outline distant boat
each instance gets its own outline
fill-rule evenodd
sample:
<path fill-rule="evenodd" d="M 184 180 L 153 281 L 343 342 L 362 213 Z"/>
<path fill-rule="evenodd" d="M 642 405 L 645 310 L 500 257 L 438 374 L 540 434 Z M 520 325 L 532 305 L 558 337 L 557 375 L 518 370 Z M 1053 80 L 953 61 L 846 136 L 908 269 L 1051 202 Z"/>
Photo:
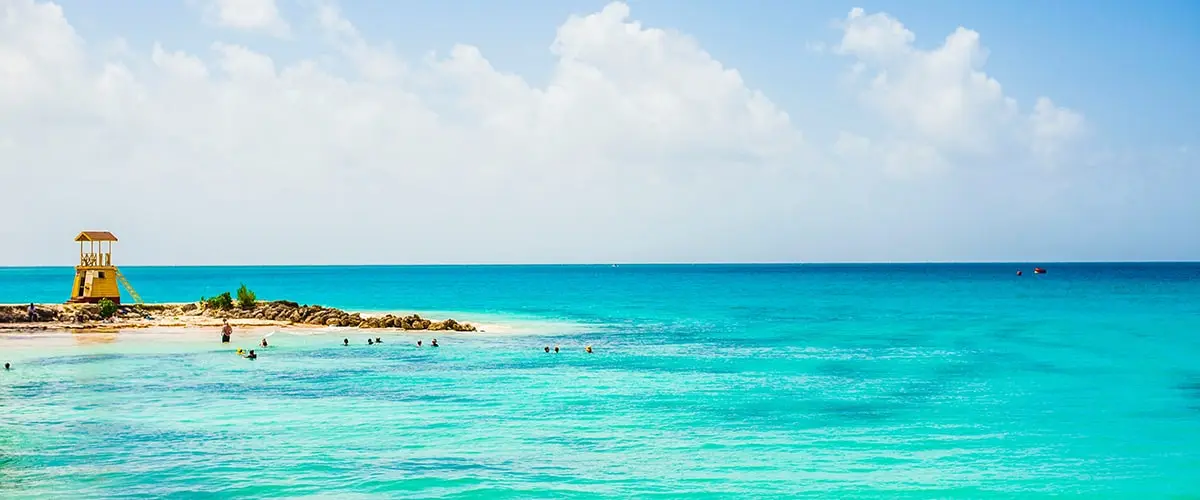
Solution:
<path fill-rule="evenodd" d="M 1036 274 L 1046 274 L 1047 271 L 1043 268 L 1039 267 L 1035 267 L 1034 272 Z"/>

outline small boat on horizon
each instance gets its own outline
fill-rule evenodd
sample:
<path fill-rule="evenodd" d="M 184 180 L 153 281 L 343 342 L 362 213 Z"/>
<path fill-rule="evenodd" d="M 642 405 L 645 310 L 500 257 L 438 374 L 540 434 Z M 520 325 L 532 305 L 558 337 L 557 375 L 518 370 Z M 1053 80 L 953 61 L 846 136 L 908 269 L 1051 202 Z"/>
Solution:
<path fill-rule="evenodd" d="M 1034 272 L 1034 274 L 1046 274 L 1046 269 L 1039 267 L 1035 267 Z"/>

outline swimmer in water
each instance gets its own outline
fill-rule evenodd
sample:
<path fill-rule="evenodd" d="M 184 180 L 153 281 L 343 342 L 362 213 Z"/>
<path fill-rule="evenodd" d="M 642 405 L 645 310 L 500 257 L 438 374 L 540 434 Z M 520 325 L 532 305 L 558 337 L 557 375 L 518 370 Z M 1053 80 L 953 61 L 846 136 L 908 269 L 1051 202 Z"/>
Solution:
<path fill-rule="evenodd" d="M 7 372 L 7 370 L 11 370 L 11 366 L 9 362 L 8 364 L 7 361 L 4 365 L 4 368 Z"/>
<path fill-rule="evenodd" d="M 261 342 L 261 346 L 265 348 L 266 347 L 268 347 L 268 343 L 266 338 L 263 338 Z"/>
<path fill-rule="evenodd" d="M 251 360 L 256 360 L 257 356 L 254 350 L 250 350 L 247 356 L 246 355 L 246 359 Z"/>
<path fill-rule="evenodd" d="M 593 352 L 592 347 L 589 345 L 588 347 L 587 345 L 585 349 L 588 354 L 589 352 L 589 354 Z"/>
<path fill-rule="evenodd" d="M 416 343 L 417 347 L 422 347 L 422 341 L 420 340 L 419 339 Z"/>
<path fill-rule="evenodd" d="M 344 339 L 344 346 L 348 346 L 349 344 L 349 343 L 348 339 Z"/>
<path fill-rule="evenodd" d="M 436 338 L 435 338 L 431 340 L 431 346 L 434 347 L 439 347 L 439 345 Z"/>
<path fill-rule="evenodd" d="M 550 348 L 549 346 L 545 346 L 544 349 L 545 352 L 548 353 L 550 352 Z"/>
<path fill-rule="evenodd" d="M 560 351 L 559 345 L 558 347 L 557 344 L 554 348 L 554 352 L 557 353 L 561 352 Z"/>
<path fill-rule="evenodd" d="M 368 345 L 374 345 L 374 341 L 371 339 L 369 337 L 367 341 Z"/>
<path fill-rule="evenodd" d="M 380 336 L 375 338 L 375 343 L 378 344 L 384 343 L 383 342 Z"/>

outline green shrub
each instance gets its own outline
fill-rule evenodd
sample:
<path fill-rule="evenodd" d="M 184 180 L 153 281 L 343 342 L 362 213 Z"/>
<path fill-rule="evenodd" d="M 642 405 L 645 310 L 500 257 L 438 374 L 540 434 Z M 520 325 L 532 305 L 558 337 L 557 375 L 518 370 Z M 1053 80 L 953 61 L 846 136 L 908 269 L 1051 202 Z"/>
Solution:
<path fill-rule="evenodd" d="M 100 313 L 101 317 L 106 319 L 111 317 L 115 315 L 118 311 L 118 306 L 111 300 L 106 298 L 100 300 L 99 304 L 100 308 Z"/>
<path fill-rule="evenodd" d="M 224 292 L 221 294 L 204 300 L 205 307 L 210 309 L 227 310 L 233 307 L 233 300 L 229 292 Z"/>
<path fill-rule="evenodd" d="M 257 302 L 255 293 L 247 288 L 243 283 L 237 291 L 237 301 L 239 306 L 243 309 L 253 309 Z"/>

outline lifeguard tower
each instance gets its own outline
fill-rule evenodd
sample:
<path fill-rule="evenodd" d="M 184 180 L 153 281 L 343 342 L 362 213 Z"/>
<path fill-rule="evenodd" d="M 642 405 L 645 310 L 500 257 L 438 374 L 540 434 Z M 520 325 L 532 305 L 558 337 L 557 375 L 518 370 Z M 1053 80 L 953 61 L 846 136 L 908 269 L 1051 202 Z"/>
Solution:
<path fill-rule="evenodd" d="M 118 240 L 110 231 L 83 231 L 73 240 L 80 243 L 80 260 L 77 266 L 69 303 L 95 303 L 107 298 L 116 304 L 120 304 L 121 300 L 119 287 L 123 286 L 136 303 L 143 304 L 142 299 L 133 289 L 117 267 L 112 264 L 112 244 Z"/>

